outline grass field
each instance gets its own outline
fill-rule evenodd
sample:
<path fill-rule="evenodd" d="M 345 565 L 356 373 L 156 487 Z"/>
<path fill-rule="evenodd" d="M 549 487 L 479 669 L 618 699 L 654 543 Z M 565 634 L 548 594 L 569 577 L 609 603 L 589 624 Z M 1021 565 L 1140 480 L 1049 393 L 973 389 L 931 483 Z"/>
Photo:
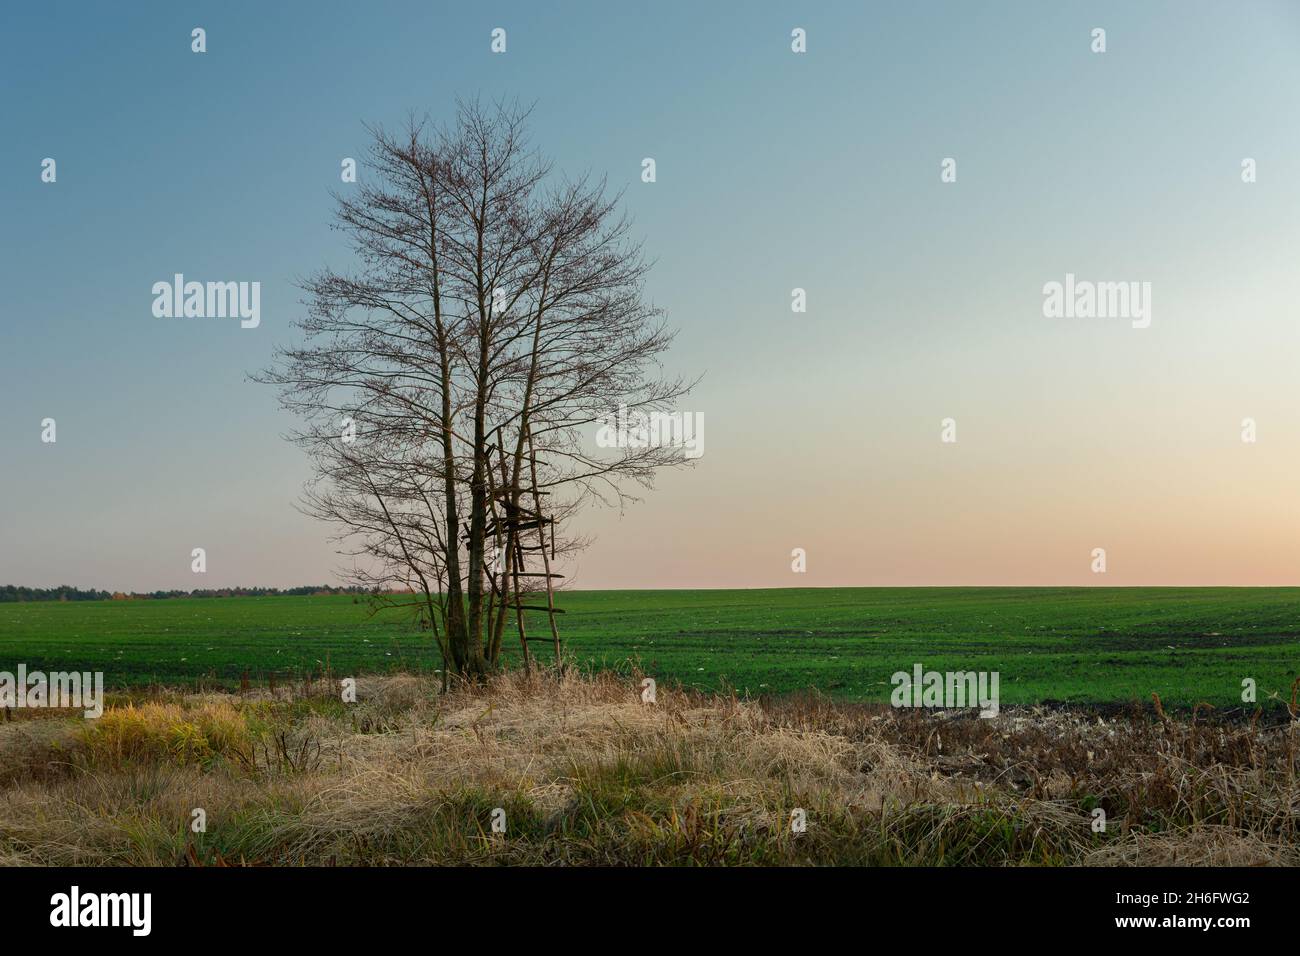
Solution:
<path fill-rule="evenodd" d="M 1168 704 L 1239 705 L 1242 678 L 1255 678 L 1264 707 L 1273 692 L 1286 699 L 1300 667 L 1300 589 L 929 588 L 575 592 L 562 595 L 562 632 L 571 655 L 584 664 L 625 669 L 631 660 L 662 681 L 760 695 L 816 688 L 840 699 L 885 701 L 891 673 L 922 663 L 926 669 L 999 671 L 1003 705 L 1051 701 L 1100 702 L 1147 701 L 1154 691 Z M 397 617 L 368 617 L 365 606 L 346 596 L 143 600 L 139 601 L 0 604 L 0 669 L 102 670 L 110 687 L 184 683 L 203 677 L 232 685 L 247 667 L 255 679 L 311 671 L 327 660 L 335 674 L 433 670 L 440 665 L 431 640 Z M 541 635 L 545 628 L 539 616 L 530 632 Z"/>
<path fill-rule="evenodd" d="M 1296 865 L 1300 860 L 1296 727 L 1289 723 L 1127 711 L 1104 717 L 1081 710 L 1005 711 L 992 720 L 798 696 L 745 701 L 728 694 L 665 691 L 653 707 L 642 702 L 636 676 L 512 673 L 440 694 L 436 678 L 405 675 L 361 677 L 356 703 L 344 703 L 324 681 L 226 693 L 143 688 L 118 695 L 99 720 L 26 710 L 0 723 L 0 866 L 407 865 L 1092 865 Z M 190 827 L 195 807 L 206 813 L 202 833 Z M 1105 831 L 1093 829 L 1097 809 L 1105 812 Z M 791 828 L 796 811 L 806 820 L 804 833 Z"/>

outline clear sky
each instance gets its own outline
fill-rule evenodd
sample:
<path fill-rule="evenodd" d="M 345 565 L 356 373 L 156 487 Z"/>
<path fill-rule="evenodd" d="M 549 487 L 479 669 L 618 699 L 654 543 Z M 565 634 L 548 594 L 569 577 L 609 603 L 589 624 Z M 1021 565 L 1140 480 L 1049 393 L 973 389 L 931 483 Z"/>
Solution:
<path fill-rule="evenodd" d="M 363 121 L 398 124 L 410 109 L 449 119 L 457 95 L 535 99 L 534 141 L 566 172 L 595 171 L 620 188 L 655 266 L 647 291 L 680 330 L 669 371 L 706 377 L 683 408 L 705 415 L 705 454 L 695 469 L 671 473 L 627 513 L 590 511 L 576 528 L 596 538 L 575 569 L 577 587 L 714 587 L 933 584 L 1300 584 L 1300 3 L 628 3 L 208 3 L 6 4 L 0 20 L 0 324 L 0 583 L 134 589 L 306 584 L 334 580 L 329 530 L 293 509 L 307 463 L 281 436 L 291 426 L 272 390 L 244 379 L 294 334 L 299 278 L 325 265 L 348 266 L 347 248 L 329 228 L 342 157 L 363 155 Z M 180 272 L 193 279 L 261 281 L 261 324 L 153 318 L 151 286 Z M 1151 282 L 1151 327 L 1121 319 L 1045 318 L 1042 287 L 1071 273 L 1085 280 Z M 190 573 L 191 548 L 207 549 L 208 574 Z M 206 29 L 208 52 L 191 53 L 191 28 Z M 657 160 L 657 183 L 640 182 L 642 158 Z M 489 51 L 494 27 L 507 30 L 507 53 Z M 807 53 L 790 51 L 792 28 L 807 30 Z M 791 572 L 791 549 L 807 550 L 807 573 Z M 957 159 L 957 182 L 940 182 L 943 158 Z M 807 289 L 807 313 L 791 312 L 793 288 Z M 57 420 L 57 443 L 40 441 L 45 417 Z M 57 160 L 57 182 L 41 182 L 43 158 Z M 1090 571 L 1096 547 L 1107 549 L 1107 573 Z M 957 442 L 940 441 L 942 419 L 955 419 Z M 1091 52 L 1095 27 L 1106 29 L 1106 53 Z M 1257 182 L 1241 181 L 1245 157 L 1256 160 Z M 1245 417 L 1256 420 L 1257 442 L 1241 441 Z"/>

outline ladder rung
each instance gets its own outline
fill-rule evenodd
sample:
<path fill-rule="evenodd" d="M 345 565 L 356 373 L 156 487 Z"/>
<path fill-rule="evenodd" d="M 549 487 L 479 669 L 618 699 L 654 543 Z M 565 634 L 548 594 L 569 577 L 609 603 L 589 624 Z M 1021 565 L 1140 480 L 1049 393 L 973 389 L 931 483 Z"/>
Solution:
<path fill-rule="evenodd" d="M 558 614 L 562 614 L 566 612 L 558 608 L 549 608 L 545 606 L 515 605 L 510 606 L 518 610 L 526 610 L 546 612 L 552 612 Z"/>
<path fill-rule="evenodd" d="M 553 573 L 548 574 L 543 572 L 517 572 L 518 576 L 523 577 L 537 577 L 560 578 L 566 577 L 563 574 Z"/>

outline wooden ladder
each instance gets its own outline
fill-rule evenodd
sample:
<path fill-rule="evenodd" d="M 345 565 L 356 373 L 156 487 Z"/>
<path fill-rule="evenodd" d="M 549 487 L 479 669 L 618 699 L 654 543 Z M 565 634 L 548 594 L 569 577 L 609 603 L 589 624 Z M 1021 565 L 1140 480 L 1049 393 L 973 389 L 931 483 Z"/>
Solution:
<path fill-rule="evenodd" d="M 526 434 L 530 487 L 520 489 L 521 495 L 531 495 L 533 508 L 513 504 L 504 449 L 499 443 L 499 459 L 504 487 L 492 492 L 492 519 L 486 533 L 496 541 L 499 553 L 504 539 L 507 561 L 502 568 L 499 593 L 504 609 L 506 598 L 505 570 L 508 565 L 513 583 L 514 607 L 525 669 L 530 669 L 531 656 L 528 645 L 530 641 L 547 641 L 547 637 L 528 637 L 523 616 L 525 611 L 546 611 L 557 670 L 562 673 L 564 669 L 562 647 L 556 615 L 566 613 L 555 605 L 554 581 L 565 576 L 554 572 L 551 563 L 556 557 L 554 519 L 544 514 L 541 498 L 549 493 L 538 488 L 535 448 L 530 431 Z M 544 578 L 546 586 L 546 605 L 526 605 L 522 603 L 520 578 Z M 543 569 L 539 571 L 527 571 L 527 556 L 529 552 L 541 554 Z M 524 532 L 537 531 L 537 544 L 524 544 Z M 504 514 L 497 510 L 498 501 Z"/>

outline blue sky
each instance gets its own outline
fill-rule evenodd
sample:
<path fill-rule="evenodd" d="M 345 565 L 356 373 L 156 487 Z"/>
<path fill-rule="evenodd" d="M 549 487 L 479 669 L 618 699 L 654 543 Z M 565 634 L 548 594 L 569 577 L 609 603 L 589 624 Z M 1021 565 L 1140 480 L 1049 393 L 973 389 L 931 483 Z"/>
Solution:
<path fill-rule="evenodd" d="M 1300 561 L 1297 268 L 1300 210 L 1300 3 L 1132 3 L 492 4 L 303 4 L 214 3 L 46 4 L 6 8 L 0 45 L 5 136 L 0 158 L 4 346 L 0 350 L 0 582 L 132 589 L 324 582 L 337 564 L 324 529 L 291 506 L 307 473 L 272 391 L 244 379 L 294 334 L 299 278 L 324 265 L 347 267 L 348 250 L 329 226 L 341 158 L 364 154 L 364 122 L 398 124 L 410 110 L 448 119 L 457 96 L 535 100 L 533 139 L 564 171 L 607 174 L 657 263 L 647 291 L 680 331 L 670 369 L 706 379 L 685 404 L 706 417 L 708 448 L 698 468 L 667 475 L 640 506 L 583 518 L 596 543 L 574 570 L 580 587 L 1006 583 L 1297 583 Z M 1040 287 L 1066 274 L 1154 284 L 1153 328 L 1043 319 Z M 179 271 L 191 278 L 262 282 L 262 325 L 253 331 L 224 320 L 155 320 L 150 287 Z M 1088 552 L 1102 545 L 1112 556 L 1104 581 L 1089 573 Z M 1260 442 L 1243 449 L 1238 424 L 1248 414 L 1260 422 Z M 188 553 L 206 547 L 210 573 L 196 581 Z M 938 444 L 940 419 L 958 419 L 957 445 Z M 791 548 L 808 550 L 808 574 L 790 573 Z M 939 161 L 957 158 L 958 182 L 940 184 Z M 808 289 L 808 313 L 790 312 L 791 288 Z M 790 53 L 791 28 L 807 29 L 808 53 Z M 489 52 L 492 28 L 507 29 L 507 54 Z M 44 417 L 58 420 L 57 444 L 39 442 Z M 1241 158 L 1257 159 L 1258 182 L 1241 183 Z M 42 158 L 58 160 L 58 182 L 40 182 Z M 189 51 L 194 26 L 207 30 L 208 53 Z M 644 156 L 656 158 L 658 182 L 639 182 Z M 1090 52 L 1092 28 L 1107 29 L 1107 53 Z"/>

